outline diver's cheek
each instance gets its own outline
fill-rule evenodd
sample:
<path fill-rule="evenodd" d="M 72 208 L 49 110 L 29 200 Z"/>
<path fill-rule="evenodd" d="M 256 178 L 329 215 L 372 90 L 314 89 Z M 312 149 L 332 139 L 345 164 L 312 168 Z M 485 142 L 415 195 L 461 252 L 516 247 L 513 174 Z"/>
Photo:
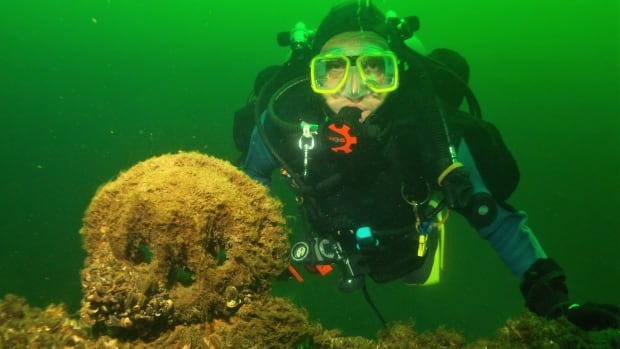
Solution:
<path fill-rule="evenodd" d="M 344 107 L 347 101 L 346 99 L 339 95 L 323 95 L 324 98 L 327 105 L 331 110 L 333 112 L 336 114 L 339 112 L 342 107 Z"/>
<path fill-rule="evenodd" d="M 373 112 L 369 110 L 365 110 L 363 111 L 362 112 L 359 121 L 361 123 L 363 123 L 368 117 L 368 116 Z"/>

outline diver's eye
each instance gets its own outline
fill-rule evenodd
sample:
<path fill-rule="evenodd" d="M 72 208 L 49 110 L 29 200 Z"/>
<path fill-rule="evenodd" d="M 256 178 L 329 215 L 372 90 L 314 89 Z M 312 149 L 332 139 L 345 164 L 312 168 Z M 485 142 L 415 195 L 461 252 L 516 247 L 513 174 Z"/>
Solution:
<path fill-rule="evenodd" d="M 327 72 L 327 75 L 328 79 L 337 79 L 337 80 L 341 79 L 344 75 L 345 71 L 344 67 L 342 68 L 329 69 Z"/>
<path fill-rule="evenodd" d="M 344 59 L 340 58 L 332 58 L 334 59 L 329 59 L 324 62 L 326 70 L 335 69 L 345 69 L 346 65 L 346 61 Z"/>
<path fill-rule="evenodd" d="M 365 59 L 364 59 L 362 63 L 363 71 L 369 73 L 382 73 L 385 69 L 385 63 L 383 58 L 375 57 L 369 57 Z"/>

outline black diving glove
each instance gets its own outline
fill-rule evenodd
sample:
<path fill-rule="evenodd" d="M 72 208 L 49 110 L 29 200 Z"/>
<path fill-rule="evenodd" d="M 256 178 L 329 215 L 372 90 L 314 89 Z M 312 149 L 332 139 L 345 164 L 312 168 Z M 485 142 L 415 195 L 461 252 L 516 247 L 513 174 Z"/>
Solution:
<path fill-rule="evenodd" d="M 584 330 L 600 330 L 608 328 L 620 328 L 620 310 L 617 306 L 611 305 L 588 303 L 581 305 L 574 304 L 569 301 L 565 275 L 560 266 L 551 259 L 539 259 L 525 273 L 521 287 L 521 291 L 525 299 L 527 308 L 538 315 L 550 318 L 565 316 L 568 320 Z"/>
<path fill-rule="evenodd" d="M 612 328 L 620 328 L 620 307 L 614 305 L 590 303 L 585 303 L 581 305 L 576 304 L 569 306 L 565 314 L 568 320 L 584 330 L 600 330 Z"/>

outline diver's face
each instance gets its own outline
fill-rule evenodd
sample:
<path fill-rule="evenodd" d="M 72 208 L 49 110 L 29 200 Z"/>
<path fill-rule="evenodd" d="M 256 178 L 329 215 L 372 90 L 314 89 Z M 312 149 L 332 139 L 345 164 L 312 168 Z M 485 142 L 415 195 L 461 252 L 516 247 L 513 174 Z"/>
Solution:
<path fill-rule="evenodd" d="M 325 100 L 328 107 L 336 114 L 344 107 L 354 107 L 359 108 L 362 112 L 359 122 L 363 122 L 382 105 L 388 93 L 376 93 L 367 88 L 361 79 L 356 69 L 351 69 L 348 73 L 347 80 L 345 84 L 340 91 L 332 94 L 323 94 Z M 375 33 L 369 32 L 346 32 L 332 37 L 322 48 L 321 53 L 336 53 L 351 57 L 355 57 L 368 52 L 380 50 L 387 50 L 388 46 L 384 39 Z"/>

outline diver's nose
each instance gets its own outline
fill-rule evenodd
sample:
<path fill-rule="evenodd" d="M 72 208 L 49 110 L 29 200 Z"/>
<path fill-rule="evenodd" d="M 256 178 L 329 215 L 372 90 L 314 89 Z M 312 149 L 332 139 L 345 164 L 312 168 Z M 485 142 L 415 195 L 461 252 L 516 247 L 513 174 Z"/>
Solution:
<path fill-rule="evenodd" d="M 359 74 L 355 69 L 351 69 L 350 73 L 344 88 L 343 95 L 347 98 L 353 101 L 358 101 L 362 99 L 366 96 L 368 91 Z"/>
<path fill-rule="evenodd" d="M 355 95 L 359 94 L 360 90 L 360 80 L 359 73 L 354 71 L 351 75 L 351 94 Z"/>

